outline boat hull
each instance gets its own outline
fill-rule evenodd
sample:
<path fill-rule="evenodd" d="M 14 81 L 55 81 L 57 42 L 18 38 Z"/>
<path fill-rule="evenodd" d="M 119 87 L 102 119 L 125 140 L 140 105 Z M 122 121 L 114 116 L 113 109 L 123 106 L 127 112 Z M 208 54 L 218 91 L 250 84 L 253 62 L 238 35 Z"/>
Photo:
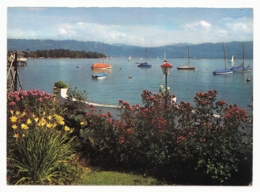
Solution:
<path fill-rule="evenodd" d="M 103 72 L 96 74 L 92 75 L 92 78 L 97 79 L 106 79 L 107 77 L 108 76 L 104 73 Z"/>
<path fill-rule="evenodd" d="M 229 74 L 233 74 L 233 71 L 229 70 L 215 70 L 217 71 L 213 71 L 213 75 L 222 75 Z"/>
<path fill-rule="evenodd" d="M 92 75 L 92 78 L 100 80 L 101 79 L 106 79 L 108 77 L 106 76 L 96 76 Z"/>
<path fill-rule="evenodd" d="M 197 67 L 189 66 L 181 66 L 176 68 L 179 70 L 195 70 L 196 68 Z"/>
<path fill-rule="evenodd" d="M 151 65 L 147 63 L 142 63 L 138 65 L 138 67 L 143 68 L 151 68 Z"/>

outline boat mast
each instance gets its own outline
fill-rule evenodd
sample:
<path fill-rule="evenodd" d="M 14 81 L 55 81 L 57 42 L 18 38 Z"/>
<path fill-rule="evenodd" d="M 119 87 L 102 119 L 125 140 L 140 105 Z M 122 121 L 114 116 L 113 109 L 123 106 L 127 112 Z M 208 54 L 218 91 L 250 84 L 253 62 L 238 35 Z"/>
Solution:
<path fill-rule="evenodd" d="M 146 64 L 147 62 L 147 46 L 146 48 Z"/>
<path fill-rule="evenodd" d="M 226 63 L 225 50 L 224 42 L 223 41 L 223 46 L 224 56 L 225 68 L 226 70 Z"/>
<path fill-rule="evenodd" d="M 190 68 L 190 63 L 189 50 L 189 44 L 188 46 L 188 65 Z"/>
<path fill-rule="evenodd" d="M 164 50 L 164 62 L 167 62 L 166 57 L 166 52 Z"/>
<path fill-rule="evenodd" d="M 102 58 L 103 56 L 103 64 L 104 62 L 104 41 L 103 43 L 102 50 L 103 54 Z"/>
<path fill-rule="evenodd" d="M 244 42 L 243 44 L 243 70 L 244 68 Z"/>

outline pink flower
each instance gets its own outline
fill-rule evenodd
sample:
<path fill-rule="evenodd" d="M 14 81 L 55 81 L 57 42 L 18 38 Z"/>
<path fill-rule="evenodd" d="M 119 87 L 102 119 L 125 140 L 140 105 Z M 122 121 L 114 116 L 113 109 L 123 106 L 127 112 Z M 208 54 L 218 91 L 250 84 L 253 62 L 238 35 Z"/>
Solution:
<path fill-rule="evenodd" d="M 16 104 L 16 103 L 12 101 L 13 102 L 9 102 L 8 105 L 11 106 L 17 105 Z"/>

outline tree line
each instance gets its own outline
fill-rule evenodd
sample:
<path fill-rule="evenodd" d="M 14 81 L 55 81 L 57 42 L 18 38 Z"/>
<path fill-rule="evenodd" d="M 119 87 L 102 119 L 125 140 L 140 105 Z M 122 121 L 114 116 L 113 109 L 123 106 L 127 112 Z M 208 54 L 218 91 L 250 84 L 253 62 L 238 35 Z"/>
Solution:
<path fill-rule="evenodd" d="M 59 49 L 43 50 L 29 51 L 27 48 L 27 51 L 23 51 L 23 52 L 25 55 L 25 57 L 30 57 L 35 58 L 39 57 L 50 58 L 48 57 L 55 58 L 65 58 L 63 57 L 70 58 L 102 58 L 107 56 L 101 53 L 95 52 L 77 51 L 75 51 L 63 49 Z"/>

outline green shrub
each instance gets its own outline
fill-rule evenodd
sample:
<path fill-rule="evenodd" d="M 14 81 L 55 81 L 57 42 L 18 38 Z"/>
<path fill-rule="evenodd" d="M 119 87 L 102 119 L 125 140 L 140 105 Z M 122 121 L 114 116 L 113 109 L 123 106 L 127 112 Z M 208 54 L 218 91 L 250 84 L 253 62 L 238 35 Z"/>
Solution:
<path fill-rule="evenodd" d="M 54 87 L 59 88 L 68 88 L 68 84 L 67 84 L 62 81 L 59 81 L 54 83 Z"/>
<path fill-rule="evenodd" d="M 67 135 L 54 131 L 45 131 L 38 129 L 32 129 L 25 137 L 17 138 L 13 146 L 13 150 L 9 154 L 8 160 L 10 161 L 11 165 L 9 168 L 9 170 L 16 174 L 11 176 L 10 184 L 65 184 L 69 184 L 74 181 L 75 169 L 69 164 L 75 157 L 72 143 L 72 139 L 68 139 Z"/>

